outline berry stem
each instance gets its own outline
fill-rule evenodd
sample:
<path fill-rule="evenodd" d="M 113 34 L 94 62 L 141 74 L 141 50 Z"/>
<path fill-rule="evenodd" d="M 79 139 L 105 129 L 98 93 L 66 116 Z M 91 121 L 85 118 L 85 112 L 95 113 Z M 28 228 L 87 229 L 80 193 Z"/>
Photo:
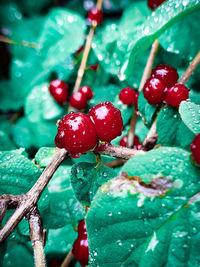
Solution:
<path fill-rule="evenodd" d="M 37 44 L 35 43 L 33 43 L 25 41 L 15 41 L 10 39 L 3 35 L 0 35 L 0 42 L 12 44 L 19 45 L 26 47 L 32 48 L 36 49 L 39 48 Z"/>
<path fill-rule="evenodd" d="M 113 157 L 124 159 L 129 159 L 134 156 L 139 155 L 145 154 L 145 152 L 141 150 L 136 150 L 120 146 L 115 146 L 108 143 L 104 143 L 106 144 L 102 144 L 94 150 L 96 151 L 96 152 Z"/>
<path fill-rule="evenodd" d="M 152 47 L 146 64 L 141 81 L 139 86 L 138 93 L 140 93 L 141 92 L 143 88 L 145 83 L 149 77 L 151 73 L 153 63 L 159 46 L 159 41 L 156 39 L 152 45 Z M 135 107 L 133 113 L 131 120 L 130 127 L 128 135 L 128 142 L 127 140 L 128 147 L 132 147 L 134 142 L 135 130 L 138 115 L 136 109 L 135 111 Z"/>
<path fill-rule="evenodd" d="M 83 55 L 79 68 L 78 72 L 77 77 L 73 91 L 73 93 L 74 93 L 78 92 L 80 87 L 81 83 L 86 67 L 86 65 L 89 54 L 91 47 L 91 45 L 94 34 L 95 29 L 97 25 L 96 23 L 92 23 L 92 26 L 89 32 L 89 33 L 86 38 L 86 43 L 84 48 Z M 102 5 L 102 0 L 97 0 L 97 4 L 96 5 L 97 9 L 101 9 Z"/>
<path fill-rule="evenodd" d="M 66 257 L 62 263 L 60 267 L 68 267 L 70 263 L 74 256 L 72 252 L 72 247 Z"/>
<path fill-rule="evenodd" d="M 37 181 L 29 191 L 24 195 L 18 196 L 18 201 L 15 212 L 14 212 L 0 231 L 0 244 L 7 238 L 21 220 L 26 215 L 31 211 L 33 207 L 35 207 L 42 193 L 52 177 L 54 173 L 58 167 L 65 158 L 68 153 L 65 149 L 60 149 L 48 166 L 45 169 Z M 4 199 L 6 197 L 4 196 L 0 196 L 0 199 Z"/>
<path fill-rule="evenodd" d="M 111 168 L 116 168 L 123 165 L 123 164 L 127 161 L 119 158 L 114 160 L 113 160 L 104 164 L 104 166 Z"/>
<path fill-rule="evenodd" d="M 190 77 L 193 73 L 195 69 L 196 69 L 200 62 L 200 50 L 189 66 L 181 78 L 180 77 L 179 83 L 183 84 L 185 85 L 187 81 L 188 81 Z"/>

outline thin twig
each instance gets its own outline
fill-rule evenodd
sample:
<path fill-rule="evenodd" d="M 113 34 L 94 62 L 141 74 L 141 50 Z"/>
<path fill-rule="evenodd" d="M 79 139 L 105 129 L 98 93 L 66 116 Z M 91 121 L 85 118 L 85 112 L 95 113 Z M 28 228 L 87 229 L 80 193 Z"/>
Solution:
<path fill-rule="evenodd" d="M 197 67 L 200 62 L 200 50 L 199 52 L 193 60 L 190 65 L 185 72 L 181 78 L 180 77 L 179 83 L 184 84 L 186 83 L 193 73 L 194 71 Z"/>
<path fill-rule="evenodd" d="M 0 42 L 8 43 L 11 44 L 20 45 L 22 46 L 36 49 L 40 47 L 35 43 L 33 43 L 25 41 L 18 41 L 12 40 L 3 35 L 0 35 Z"/>
<path fill-rule="evenodd" d="M 155 146 L 158 137 L 156 129 L 156 124 L 157 118 L 156 118 L 151 127 L 148 133 L 143 142 L 143 144 L 142 148 L 145 150 L 148 150 L 153 148 L 151 147 L 154 143 Z M 179 80 L 179 83 L 184 84 L 186 83 L 193 73 L 195 69 L 196 69 L 200 62 L 200 52 L 198 52 L 198 53 L 191 63 L 190 65 Z M 165 106 L 164 104 L 160 107 L 162 108 Z M 150 149 L 149 147 L 150 145 Z"/>
<path fill-rule="evenodd" d="M 64 260 L 60 267 L 68 267 L 70 263 L 74 256 L 72 252 L 72 249 L 71 249 Z"/>
<path fill-rule="evenodd" d="M 123 159 L 119 159 L 119 158 L 112 161 L 108 162 L 107 162 L 104 164 L 103 165 L 108 167 L 111 168 L 116 168 L 121 166 L 127 161 Z"/>
<path fill-rule="evenodd" d="M 95 151 L 102 154 L 107 155 L 114 157 L 125 159 L 129 159 L 134 156 L 139 155 L 145 154 L 145 152 L 140 150 L 136 150 L 120 146 L 115 146 L 108 143 L 105 143 L 96 148 Z"/>
<path fill-rule="evenodd" d="M 140 84 L 138 92 L 139 93 L 141 92 L 143 88 L 145 83 L 149 77 L 151 73 L 153 63 L 159 46 L 159 44 L 158 40 L 155 40 L 153 44 L 151 49 L 150 54 L 147 61 L 143 74 Z M 133 147 L 134 142 L 135 130 L 136 125 L 138 116 L 137 112 L 134 107 L 134 111 L 131 119 L 130 128 L 128 135 L 128 138 L 127 142 L 129 148 Z"/>
<path fill-rule="evenodd" d="M 44 267 L 46 266 L 45 262 L 44 245 L 44 234 L 39 212 L 36 207 L 34 208 L 33 208 L 29 215 L 29 219 L 30 237 L 31 241 L 34 252 L 34 257 L 35 267 Z"/>
<path fill-rule="evenodd" d="M 19 205 L 3 227 L 0 231 L 0 244 L 5 240 L 14 229 L 16 226 L 27 213 L 30 212 L 31 208 L 35 206 L 40 196 L 50 180 L 57 168 L 61 163 L 64 159 L 68 152 L 64 149 L 60 149 L 51 162 L 45 169 L 37 181 L 31 189 L 24 195 L 23 194 L 23 198 L 20 202 Z"/>

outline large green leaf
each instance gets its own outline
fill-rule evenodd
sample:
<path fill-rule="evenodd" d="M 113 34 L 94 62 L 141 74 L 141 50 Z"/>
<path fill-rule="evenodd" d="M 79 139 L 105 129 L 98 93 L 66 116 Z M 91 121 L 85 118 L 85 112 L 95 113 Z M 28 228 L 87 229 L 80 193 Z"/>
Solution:
<path fill-rule="evenodd" d="M 5 132 L 1 131 L 0 132 L 0 150 L 2 151 L 7 150 L 11 150 L 15 149 L 15 145 L 13 143 L 10 139 L 9 137 Z"/>
<path fill-rule="evenodd" d="M 119 99 L 119 95 L 117 95 L 113 104 L 117 108 L 121 111 L 121 115 L 123 120 L 123 124 L 126 125 L 129 121 L 130 120 L 132 115 L 134 111 L 134 106 L 132 105 L 127 105 L 122 103 Z"/>
<path fill-rule="evenodd" d="M 194 133 L 189 129 L 185 125 L 176 109 L 172 107 L 164 107 L 160 112 L 157 119 L 156 128 L 157 126 L 158 139 L 157 144 L 176 146 L 186 147 L 187 145 L 191 144 L 191 143 L 194 138 Z M 190 119 L 191 121 L 191 116 Z"/>
<path fill-rule="evenodd" d="M 156 105 L 150 105 L 146 99 L 145 100 L 144 96 L 142 91 L 139 95 L 138 102 L 138 109 L 144 119 L 146 124 L 149 125 L 151 124 L 153 117 L 156 111 Z"/>
<path fill-rule="evenodd" d="M 48 147 L 43 147 L 39 149 L 35 156 L 35 160 L 37 164 L 39 164 L 40 167 L 46 167 L 51 161 L 58 151 L 59 150 L 58 148 Z"/>
<path fill-rule="evenodd" d="M 195 134 L 196 134 L 200 133 L 200 105 L 198 105 L 192 102 L 188 101 L 182 101 L 179 108 L 179 111 L 181 118 L 187 127 Z"/>
<path fill-rule="evenodd" d="M 32 186 L 36 181 L 39 176 L 40 176 L 41 172 L 32 162 L 22 155 L 14 151 L 9 151 L 11 152 L 0 152 L 0 194 L 22 194 L 27 192 Z"/>
<path fill-rule="evenodd" d="M 51 10 L 46 19 L 44 25 L 42 29 L 42 33 L 39 39 L 39 42 L 41 46 L 40 52 L 44 55 L 43 68 L 54 66 L 64 61 L 66 57 L 73 53 L 83 44 L 84 38 L 85 23 L 83 18 L 79 15 L 77 13 L 60 8 L 56 8 Z"/>
<path fill-rule="evenodd" d="M 140 176 L 143 182 L 133 177 L 125 178 L 124 176 L 110 180 L 99 189 L 93 201 L 86 218 L 86 223 L 88 235 L 90 256 L 90 266 L 135 266 L 146 267 L 154 266 L 158 267 L 165 266 L 193 266 L 197 267 L 200 263 L 200 257 L 198 252 L 200 248 L 199 234 L 200 226 L 199 210 L 200 204 L 200 199 L 199 195 L 194 195 L 200 192 L 199 178 L 200 170 L 193 166 L 190 161 L 190 153 L 181 149 L 164 147 L 130 159 L 121 170 L 128 172 L 128 175 Z"/>
<path fill-rule="evenodd" d="M 84 162 L 74 164 L 71 170 L 71 183 L 76 196 L 79 201 L 84 205 L 90 206 L 91 202 L 97 191 L 100 186 L 112 178 L 116 176 L 116 175 L 115 171 L 107 167 L 102 166 L 98 167 L 97 164 L 95 164 Z"/>
<path fill-rule="evenodd" d="M 29 121 L 34 122 L 36 122 L 44 120 L 51 120 L 56 119 L 60 117 L 62 117 L 64 110 L 53 98 L 50 94 L 49 91 L 49 85 L 48 83 L 44 83 L 40 85 L 35 87 L 34 87 L 26 99 L 25 110 L 26 115 Z"/>
<path fill-rule="evenodd" d="M 195 10 L 200 8 L 200 0 L 168 0 L 149 16 L 143 24 L 141 28 L 139 28 L 133 39 L 129 44 L 127 52 L 123 62 L 124 62 L 120 72 L 120 79 L 122 80 L 126 79 L 133 70 L 133 67 L 136 60 L 153 42 L 157 38 L 167 29 L 175 23 L 182 19 L 187 15 Z"/>

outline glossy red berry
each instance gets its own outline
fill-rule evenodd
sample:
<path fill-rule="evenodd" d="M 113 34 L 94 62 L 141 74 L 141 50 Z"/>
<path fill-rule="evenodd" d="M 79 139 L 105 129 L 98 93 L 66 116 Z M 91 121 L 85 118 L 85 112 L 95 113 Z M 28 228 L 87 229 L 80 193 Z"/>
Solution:
<path fill-rule="evenodd" d="M 182 84 L 178 84 L 178 83 L 173 86 L 167 89 L 165 93 L 165 101 L 168 105 L 175 106 L 179 106 L 180 103 L 185 100 L 189 98 L 189 91 L 187 87 Z"/>
<path fill-rule="evenodd" d="M 57 103 L 62 104 L 67 101 L 68 95 L 68 87 L 66 83 L 63 81 L 58 79 L 56 80 L 51 81 L 50 86 L 49 84 L 49 89 L 50 93 Z"/>
<path fill-rule="evenodd" d="M 128 138 L 127 135 L 125 136 L 120 140 L 119 145 L 122 146 L 127 147 Z M 140 143 L 139 139 L 137 135 L 135 135 L 134 138 L 134 149 L 136 145 L 137 147 Z"/>
<path fill-rule="evenodd" d="M 87 104 L 87 99 L 85 95 L 80 92 L 76 92 L 78 93 L 72 93 L 72 94 L 70 98 L 70 105 L 74 108 L 78 110 L 82 110 L 86 108 Z"/>
<path fill-rule="evenodd" d="M 123 128 L 123 121 L 122 119 L 120 110 L 116 108 L 108 101 L 99 104 L 95 106 L 89 111 L 89 115 L 92 121 L 94 122 L 98 138 L 102 141 L 110 142 L 112 140 L 118 136 L 120 136 L 122 132 Z"/>
<path fill-rule="evenodd" d="M 148 0 L 148 3 L 147 3 L 150 9 L 154 10 L 164 2 L 167 0 Z"/>
<path fill-rule="evenodd" d="M 200 134 L 198 134 L 194 139 L 190 147 L 191 153 L 192 153 L 192 157 L 193 157 L 197 164 L 200 164 Z"/>
<path fill-rule="evenodd" d="M 79 262 L 82 266 L 84 266 L 88 265 L 89 250 L 88 245 L 88 241 L 87 236 L 83 237 L 78 237 L 75 241 L 73 245 L 72 252 L 75 257 Z"/>
<path fill-rule="evenodd" d="M 67 115 L 63 117 L 59 124 L 57 134 L 55 138 L 55 144 L 60 148 L 65 148 L 69 153 L 73 154 L 84 153 L 89 151 L 95 147 L 97 143 L 97 139 L 95 127 L 89 116 L 85 114 L 79 113 L 74 113 L 72 112 Z"/>
<path fill-rule="evenodd" d="M 123 104 L 127 104 L 129 105 L 134 103 L 136 95 L 136 91 L 135 93 L 134 89 L 127 87 L 125 88 L 124 88 L 120 91 L 119 96 L 119 98 Z"/>
<path fill-rule="evenodd" d="M 85 225 L 85 220 L 81 220 L 78 225 L 78 235 L 79 237 L 87 235 L 86 224 Z"/>
<path fill-rule="evenodd" d="M 81 86 L 79 92 L 81 92 L 87 99 L 88 100 L 92 99 L 93 95 L 94 95 L 92 89 L 90 87 L 86 86 L 82 86 L 82 88 Z"/>
<path fill-rule="evenodd" d="M 93 22 L 97 22 L 95 23 L 99 24 L 101 23 L 103 19 L 103 15 L 102 11 L 96 8 L 94 8 L 90 10 L 88 15 L 88 19 Z"/>
<path fill-rule="evenodd" d="M 148 102 L 148 103 L 152 105 L 153 104 L 157 104 L 161 103 L 164 99 L 164 97 L 165 83 L 160 79 L 151 77 L 151 78 L 148 79 L 144 86 L 143 91 L 144 96 Z"/>
<path fill-rule="evenodd" d="M 152 71 L 151 77 L 155 77 L 160 79 L 164 82 L 166 87 L 173 86 L 178 80 L 179 76 L 175 68 L 174 68 L 169 65 L 161 64 L 154 68 Z"/>

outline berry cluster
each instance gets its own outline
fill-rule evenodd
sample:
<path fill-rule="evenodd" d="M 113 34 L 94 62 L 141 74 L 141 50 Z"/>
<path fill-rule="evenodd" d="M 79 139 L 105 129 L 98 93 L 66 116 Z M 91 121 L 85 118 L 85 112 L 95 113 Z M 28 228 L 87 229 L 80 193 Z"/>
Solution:
<path fill-rule="evenodd" d="M 141 149 L 142 145 L 139 140 L 139 138 L 136 134 L 134 137 L 134 141 L 133 146 L 134 144 L 134 149 L 139 150 Z M 128 143 L 127 144 L 128 140 L 128 136 L 127 135 L 125 136 L 120 140 L 119 145 L 122 146 L 127 147 Z"/>
<path fill-rule="evenodd" d="M 169 105 L 176 107 L 184 100 L 188 99 L 189 95 L 189 91 L 187 87 L 182 84 L 177 83 L 178 77 L 179 77 L 177 71 L 172 67 L 171 66 L 162 64 L 163 65 L 158 65 L 157 67 L 152 70 L 151 76 L 146 82 L 143 89 L 143 93 L 149 104 L 153 105 L 154 104 L 158 104 L 162 102 L 164 102 Z"/>
<path fill-rule="evenodd" d="M 154 10 L 164 2 L 167 0 L 148 0 L 148 2 L 147 3 L 149 8 L 153 10 Z"/>
<path fill-rule="evenodd" d="M 78 110 L 82 110 L 86 108 L 87 104 L 87 103 L 93 96 L 93 92 L 91 88 L 87 86 L 81 86 L 78 93 L 72 93 L 72 95 L 70 97 L 70 105 L 74 108 Z M 62 104 L 66 103 L 67 102 L 68 94 L 68 87 L 66 83 L 64 81 L 57 79 L 50 82 L 49 89 L 50 93 L 57 103 Z"/>
<path fill-rule="evenodd" d="M 56 146 L 60 148 L 64 148 L 73 156 L 74 156 L 80 153 L 85 153 L 95 148 L 99 140 L 106 142 L 109 142 L 121 134 L 123 129 L 123 121 L 121 116 L 121 112 L 116 108 L 108 101 L 99 104 L 95 106 L 90 110 L 88 115 L 79 112 L 77 113 L 71 112 L 67 115 L 63 117 L 59 123 L 58 128 L 57 134 L 55 138 L 55 142 Z"/>
<path fill-rule="evenodd" d="M 78 229 L 78 237 L 75 241 L 73 245 L 72 252 L 75 257 L 79 262 L 82 265 L 80 266 L 84 266 L 88 265 L 89 250 L 88 245 L 87 232 L 85 222 L 86 221 L 82 220 L 79 222 Z"/>
<path fill-rule="evenodd" d="M 200 165 L 200 134 L 199 134 L 197 135 L 196 135 L 190 147 L 192 155 L 192 156 L 198 165 L 199 163 Z"/>

